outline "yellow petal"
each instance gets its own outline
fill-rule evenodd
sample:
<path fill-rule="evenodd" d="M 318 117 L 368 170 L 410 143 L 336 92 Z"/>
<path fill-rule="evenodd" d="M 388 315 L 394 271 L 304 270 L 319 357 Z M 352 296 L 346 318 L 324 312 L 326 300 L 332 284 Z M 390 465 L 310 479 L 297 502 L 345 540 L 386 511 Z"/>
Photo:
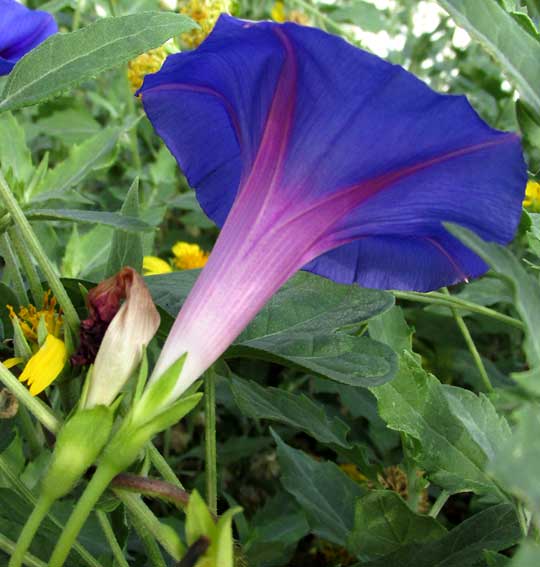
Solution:
<path fill-rule="evenodd" d="M 271 18 L 275 21 L 281 23 L 286 22 L 286 16 L 284 4 L 283 2 L 278 0 L 274 4 L 271 10 Z"/>
<path fill-rule="evenodd" d="M 27 382 L 30 389 L 30 393 L 35 396 L 41 392 L 51 384 L 58 376 L 61 372 L 67 361 L 67 349 L 65 343 L 52 335 L 48 335 L 42 347 L 30 358 L 23 371 L 19 379 L 22 382 Z"/>
<path fill-rule="evenodd" d="M 143 259 L 143 269 L 144 275 L 157 275 L 172 272 L 172 268 L 169 263 L 162 259 L 158 257 L 154 256 L 145 256 Z"/>
<path fill-rule="evenodd" d="M 2 363 L 5 367 L 9 369 L 23 362 L 25 360 L 22 358 L 18 357 L 15 357 L 4 360 Z"/>
<path fill-rule="evenodd" d="M 524 197 L 523 206 L 528 209 L 532 212 L 536 212 L 540 211 L 540 183 L 531 180 L 527 182 L 525 198 Z"/>

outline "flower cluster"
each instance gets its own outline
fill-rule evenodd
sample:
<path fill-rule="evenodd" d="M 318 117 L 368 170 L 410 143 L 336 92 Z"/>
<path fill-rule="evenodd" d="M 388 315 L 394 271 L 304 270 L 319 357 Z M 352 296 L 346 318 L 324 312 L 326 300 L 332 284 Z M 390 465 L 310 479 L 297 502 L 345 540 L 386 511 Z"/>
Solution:
<path fill-rule="evenodd" d="M 201 44 L 205 38 L 209 35 L 221 13 L 226 13 L 230 11 L 230 0 L 185 0 L 179 11 L 188 16 L 197 23 L 199 27 L 183 34 L 181 38 L 184 43 L 191 48 L 195 48 Z"/>
<path fill-rule="evenodd" d="M 137 91 L 143 84 L 144 77 L 148 74 L 158 72 L 167 56 L 167 52 L 164 46 L 160 47 L 149 51 L 140 55 L 128 63 L 128 79 L 132 92 Z"/>

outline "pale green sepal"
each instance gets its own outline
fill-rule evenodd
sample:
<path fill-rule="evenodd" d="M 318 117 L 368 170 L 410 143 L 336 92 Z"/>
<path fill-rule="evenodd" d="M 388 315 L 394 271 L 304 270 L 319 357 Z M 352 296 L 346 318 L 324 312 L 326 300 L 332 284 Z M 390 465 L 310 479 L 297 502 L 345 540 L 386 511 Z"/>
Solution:
<path fill-rule="evenodd" d="M 232 520 L 234 516 L 242 511 L 242 507 L 236 507 L 226 511 L 219 519 L 216 527 L 214 539 L 211 541 L 210 552 L 212 559 L 212 565 L 223 567 L 234 567 L 234 542 L 232 530 Z"/>
<path fill-rule="evenodd" d="M 40 318 L 38 325 L 37 331 L 38 343 L 40 347 L 43 346 L 44 343 L 49 333 L 45 319 L 44 315 L 41 315 Z"/>
<path fill-rule="evenodd" d="M 179 422 L 181 419 L 195 408 L 203 397 L 203 393 L 197 393 L 187 397 L 183 397 L 167 409 L 144 424 L 141 428 L 141 430 L 148 432 L 150 438 L 160 432 L 165 430 Z"/>
<path fill-rule="evenodd" d="M 113 423 L 114 413 L 109 407 L 99 405 L 92 408 L 78 411 L 64 424 L 57 437 L 55 448 L 49 466 L 42 484 L 42 492 L 52 501 L 62 497 L 70 491 L 86 471 L 96 460 L 109 438 Z"/>
<path fill-rule="evenodd" d="M 212 543 L 216 535 L 216 526 L 208 508 L 205 502 L 195 489 L 190 496 L 186 511 L 186 517 L 185 532 L 187 544 L 191 545 L 202 536 L 208 536 Z"/>
<path fill-rule="evenodd" d="M 13 317 L 12 321 L 14 336 L 14 351 L 15 357 L 22 358 L 27 361 L 32 355 L 32 352 L 30 347 L 22 330 L 18 317 Z"/>
<path fill-rule="evenodd" d="M 148 376 L 148 361 L 147 350 L 145 347 L 143 351 L 137 379 L 136 386 L 133 399 L 133 405 L 136 405 L 140 400 L 144 390 Z"/>
<path fill-rule="evenodd" d="M 93 364 L 89 366 L 87 371 L 86 376 L 84 380 L 82 389 L 78 404 L 79 411 L 86 407 L 86 401 L 89 389 L 91 383 L 93 368 L 94 368 Z"/>
<path fill-rule="evenodd" d="M 65 343 L 68 356 L 69 357 L 76 351 L 75 345 L 75 338 L 72 331 L 68 325 L 63 325 L 63 331 L 64 343 Z"/>
<path fill-rule="evenodd" d="M 147 387 L 140 400 L 134 408 L 134 421 L 137 423 L 144 423 L 159 413 L 170 404 L 168 402 L 181 372 L 186 359 L 187 353 L 185 353 L 176 361 L 154 382 Z"/>

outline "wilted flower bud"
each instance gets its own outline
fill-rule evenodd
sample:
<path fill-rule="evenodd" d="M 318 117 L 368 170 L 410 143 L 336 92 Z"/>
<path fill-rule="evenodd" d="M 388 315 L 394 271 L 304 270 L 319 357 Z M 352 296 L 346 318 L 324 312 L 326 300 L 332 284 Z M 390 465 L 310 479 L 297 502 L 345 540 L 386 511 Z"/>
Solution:
<path fill-rule="evenodd" d="M 125 267 L 116 275 L 102 282 L 90 292 L 88 297 L 90 306 L 91 317 L 82 323 L 81 348 L 84 352 L 84 347 L 82 343 L 85 338 L 92 340 L 102 331 L 106 320 L 110 321 L 106 327 L 91 373 L 90 382 L 85 407 L 92 407 L 99 404 L 108 405 L 112 402 L 141 361 L 143 350 L 153 337 L 159 327 L 160 317 L 142 277 L 133 268 Z"/>

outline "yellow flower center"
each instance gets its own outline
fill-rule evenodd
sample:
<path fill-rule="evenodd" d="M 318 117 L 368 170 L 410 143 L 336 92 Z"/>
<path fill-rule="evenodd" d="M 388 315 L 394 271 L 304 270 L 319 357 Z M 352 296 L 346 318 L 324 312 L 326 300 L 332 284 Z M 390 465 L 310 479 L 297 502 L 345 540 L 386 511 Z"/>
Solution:
<path fill-rule="evenodd" d="M 20 327 L 28 341 L 37 345 L 38 341 L 38 328 L 41 320 L 43 320 L 49 335 L 56 337 L 60 336 L 62 331 L 63 319 L 60 309 L 57 309 L 57 301 L 55 297 L 48 290 L 44 295 L 43 308 L 37 309 L 34 305 L 22 306 L 16 314 L 12 306 L 7 305 L 11 319 L 16 317 L 19 319 Z"/>
<path fill-rule="evenodd" d="M 208 259 L 209 254 L 205 252 L 196 244 L 192 244 L 185 242 L 178 242 L 173 246 L 172 251 L 175 257 L 173 261 L 176 267 L 181 270 L 203 268 Z"/>
<path fill-rule="evenodd" d="M 532 180 L 527 182 L 525 198 L 523 202 L 523 206 L 528 210 L 532 212 L 540 212 L 540 183 Z"/>
<path fill-rule="evenodd" d="M 181 7 L 179 11 L 194 20 L 200 27 L 182 34 L 181 38 L 184 43 L 191 48 L 197 47 L 208 35 L 212 30 L 220 14 L 226 12 L 230 12 L 230 0 L 186 0 Z"/>
<path fill-rule="evenodd" d="M 128 63 L 128 78 L 132 92 L 137 91 L 143 84 L 144 77 L 148 74 L 158 72 L 167 56 L 167 52 L 163 46 L 149 51 L 140 55 Z"/>
<path fill-rule="evenodd" d="M 51 384 L 59 375 L 67 362 L 68 356 L 67 349 L 65 343 L 52 335 L 48 335 L 45 341 L 41 347 L 28 361 L 19 379 L 22 382 L 27 382 L 31 394 L 35 396 L 41 392 Z"/>

